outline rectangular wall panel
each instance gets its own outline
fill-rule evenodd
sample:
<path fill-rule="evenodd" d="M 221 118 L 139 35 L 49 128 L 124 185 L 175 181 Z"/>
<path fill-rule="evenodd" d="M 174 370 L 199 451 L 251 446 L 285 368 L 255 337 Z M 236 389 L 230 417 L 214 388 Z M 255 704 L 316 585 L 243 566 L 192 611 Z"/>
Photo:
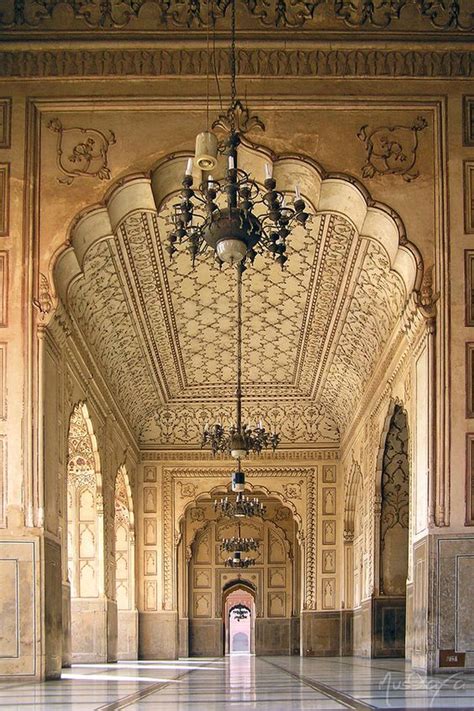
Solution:
<path fill-rule="evenodd" d="M 4 659 L 9 658 L 19 658 L 19 626 L 18 593 L 19 577 L 18 560 L 12 559 L 0 559 L 0 576 L 2 591 L 0 598 L 0 657 Z"/>
<path fill-rule="evenodd" d="M 0 328 L 6 327 L 8 324 L 8 277 L 9 273 L 8 266 L 8 252 L 4 251 L 0 251 Z"/>
<path fill-rule="evenodd" d="M 35 541 L 24 541 L 2 540 L 0 544 L 0 578 L 1 582 L 0 597 L 0 638 L 2 638 L 0 648 L 0 678 L 5 677 L 9 678 L 36 675 L 36 590 L 40 583 L 36 573 L 35 548 Z"/>
<path fill-rule="evenodd" d="M 425 347 L 416 362 L 416 411 L 415 434 L 415 464 L 414 479 L 415 517 L 415 534 L 419 535 L 426 529 L 428 516 L 428 479 L 429 457 L 429 389 L 428 366 L 428 353 Z"/>
<path fill-rule="evenodd" d="M 457 596 L 458 600 L 457 613 L 456 650 L 462 652 L 469 652 L 474 651 L 474 627 L 472 621 L 473 609 L 473 605 L 468 603 L 472 598 L 472 586 L 474 579 L 474 555 L 462 555 L 457 557 Z"/>

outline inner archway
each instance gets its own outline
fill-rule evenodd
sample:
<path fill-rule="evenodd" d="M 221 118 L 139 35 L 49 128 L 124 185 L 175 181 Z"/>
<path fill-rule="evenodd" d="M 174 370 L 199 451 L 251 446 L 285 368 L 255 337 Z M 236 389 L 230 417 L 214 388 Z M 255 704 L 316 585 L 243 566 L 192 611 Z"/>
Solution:
<path fill-rule="evenodd" d="M 219 548 L 221 540 L 236 535 L 236 520 L 216 515 L 212 497 L 204 498 L 187 508 L 181 524 L 182 534 L 178 552 L 178 570 L 187 569 L 179 588 L 180 619 L 187 618 L 188 650 L 190 656 L 221 656 L 230 651 L 227 620 L 231 605 L 228 601 L 229 591 L 245 582 L 245 586 L 252 599 L 242 603 L 250 607 L 253 630 L 250 636 L 249 650 L 257 655 L 272 654 L 290 654 L 299 647 L 299 639 L 292 639 L 297 627 L 291 621 L 299 616 L 300 604 L 300 589 L 298 583 L 301 567 L 301 557 L 296 524 L 291 511 L 276 498 L 252 491 L 267 506 L 264 518 L 241 519 L 240 536 L 256 538 L 260 543 L 255 566 L 242 570 L 229 568 L 224 564 L 228 555 Z M 186 650 L 186 641 L 183 636 L 180 640 L 181 649 Z M 233 604 L 239 604 L 237 597 Z M 182 624 L 180 630 L 186 629 Z"/>
<path fill-rule="evenodd" d="M 223 593 L 223 610 L 225 645 L 225 654 L 255 654 L 255 590 L 251 584 L 240 578 L 236 579 L 225 586 Z"/>
<path fill-rule="evenodd" d="M 406 592 L 408 571 L 409 523 L 409 511 L 410 501 L 408 444 L 409 438 L 407 418 L 406 413 L 400 405 L 395 405 L 390 421 L 383 452 L 381 486 L 380 544 L 379 589 L 380 594 L 375 632 L 375 656 L 405 656 Z"/>

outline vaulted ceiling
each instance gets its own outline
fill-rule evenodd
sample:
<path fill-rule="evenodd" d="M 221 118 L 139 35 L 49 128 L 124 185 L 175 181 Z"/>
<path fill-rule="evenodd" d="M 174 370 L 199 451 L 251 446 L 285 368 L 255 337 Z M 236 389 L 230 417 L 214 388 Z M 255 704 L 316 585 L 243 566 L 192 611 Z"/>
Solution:
<path fill-rule="evenodd" d="M 169 229 L 167 217 L 173 198 L 169 189 L 182 170 L 182 157 L 158 167 L 151 180 L 136 175 L 110 192 L 105 206 L 90 210 L 78 220 L 71 236 L 72 245 L 61 255 L 55 271 L 60 296 L 82 333 L 141 445 L 180 446 L 199 443 L 204 423 L 218 421 L 230 424 L 234 419 L 233 395 L 235 387 L 235 272 L 230 266 L 219 270 L 210 252 L 199 260 L 193 270 L 187 253 L 180 253 L 170 262 L 164 248 Z M 289 160 L 276 165 L 276 178 L 296 172 L 316 213 L 307 231 L 299 227 L 292 236 L 284 272 L 265 253 L 244 273 L 243 342 L 244 419 L 253 423 L 261 418 L 269 428 L 278 430 L 286 444 L 335 443 L 351 418 L 382 351 L 399 318 L 416 279 L 417 265 L 415 255 L 400 243 L 400 227 L 391 212 L 370 204 L 361 189 L 340 177 L 325 177 L 314 168 Z M 247 150 L 248 167 L 260 172 L 260 156 Z"/>

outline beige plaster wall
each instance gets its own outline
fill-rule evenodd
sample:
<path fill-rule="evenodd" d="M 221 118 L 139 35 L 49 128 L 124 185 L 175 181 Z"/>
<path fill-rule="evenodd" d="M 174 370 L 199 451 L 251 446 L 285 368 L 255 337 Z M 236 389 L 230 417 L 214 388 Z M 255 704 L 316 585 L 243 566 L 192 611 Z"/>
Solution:
<path fill-rule="evenodd" d="M 56 303 L 51 274 L 55 255 L 67 239 L 69 223 L 79 210 L 103 199 L 107 181 L 91 176 L 79 177 L 70 185 L 58 184 L 58 155 L 55 135 L 47 129 L 48 120 L 58 117 L 66 124 L 114 131 L 118 140 L 108 151 L 112 181 L 134 171 L 146 171 L 166 153 L 191 147 L 197 125 L 204 123 L 204 83 L 200 80 L 170 81 L 170 76 L 132 80 L 91 78 L 79 83 L 73 76 L 45 81 L 12 78 L 4 82 L 2 94 L 12 100 L 11 144 L 1 149 L 0 159 L 8 168 L 2 218 L 9 216 L 0 239 L 1 275 L 0 507 L 1 547 L 9 589 L 6 609 L 19 604 L 19 627 L 9 629 L 0 663 L 0 674 L 53 675 L 58 673 L 58 601 L 51 595 L 45 596 L 47 573 L 57 569 L 57 550 L 47 558 L 45 539 L 59 547 L 64 535 L 61 508 L 67 422 L 74 402 L 87 401 L 99 444 L 104 473 L 105 555 L 104 594 L 112 601 L 111 474 L 126 459 L 132 472 L 138 455 L 133 439 L 93 366 L 69 336 L 68 317 L 60 315 L 62 335 L 51 337 L 44 327 Z M 316 156 L 326 169 L 359 175 L 366 156 L 357 134 L 363 124 L 374 126 L 411 122 L 421 111 L 428 119 L 418 157 L 419 177 L 409 185 L 398 176 L 378 176 L 367 182 L 374 197 L 391 205 L 404 219 L 410 239 L 418 245 L 427 266 L 435 263 L 433 291 L 440 294 L 435 338 L 425 357 L 423 348 L 392 382 L 381 372 L 366 400 L 343 444 L 340 479 L 354 456 L 365 476 L 375 505 L 376 452 L 391 397 L 401 401 L 419 426 L 412 439 L 412 461 L 418 506 L 412 530 L 418 567 L 413 573 L 415 610 L 422 616 L 430 577 L 437 577 L 433 561 L 420 553 L 428 532 L 441 525 L 449 535 L 466 536 L 466 495 L 470 495 L 471 472 L 466 472 L 466 435 L 471 429 L 471 418 L 466 417 L 466 344 L 473 336 L 465 321 L 464 249 L 471 248 L 465 221 L 471 188 L 463 193 L 463 160 L 473 160 L 473 148 L 463 145 L 462 96 L 473 92 L 470 80 L 359 78 L 300 78 L 282 79 L 248 78 L 248 98 L 267 123 L 266 143 L 275 150 L 302 150 Z M 157 552 L 157 575 L 146 575 L 139 555 L 140 609 L 143 615 L 165 616 L 174 626 L 175 604 L 172 591 L 173 552 L 168 543 L 173 540 L 176 522 L 158 516 L 169 489 L 165 464 L 146 455 L 141 465 L 138 510 L 143 512 L 140 533 L 142 551 L 148 545 Z M 435 347 L 436 421 L 426 424 L 426 393 L 429 350 Z M 422 622 L 414 620 L 419 658 L 435 665 L 434 636 Z M 334 519 L 337 526 L 335 549 L 342 560 L 342 512 L 318 520 L 319 541 Z M 367 599 L 375 585 L 373 523 L 368 523 L 366 552 L 373 555 L 367 589 L 361 599 Z M 321 608 L 324 574 L 317 570 L 310 608 Z M 426 444 L 430 434 L 436 434 L 436 445 L 426 486 Z M 335 574 L 334 609 L 339 609 L 347 594 L 341 591 L 342 575 Z M 448 614 L 436 619 L 444 634 L 455 628 L 455 619 Z M 202 482 L 207 489 L 225 480 L 221 473 Z M 146 466 L 155 468 L 155 479 L 145 480 Z M 202 462 L 186 460 L 186 468 L 202 467 Z M 46 614 L 41 601 L 46 599 L 52 610 Z M 155 491 L 146 499 L 145 488 Z M 20 598 L 14 591 L 19 580 Z"/>

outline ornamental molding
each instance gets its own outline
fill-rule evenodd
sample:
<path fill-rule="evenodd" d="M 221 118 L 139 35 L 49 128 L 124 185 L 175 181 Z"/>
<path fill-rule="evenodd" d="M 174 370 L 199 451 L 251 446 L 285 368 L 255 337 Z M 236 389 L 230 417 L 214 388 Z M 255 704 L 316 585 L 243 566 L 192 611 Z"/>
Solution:
<path fill-rule="evenodd" d="M 337 30 L 347 32 L 364 29 L 376 35 L 385 30 L 458 34 L 468 33 L 474 26 L 474 14 L 469 0 L 336 0 L 326 3 L 321 0 L 241 0 L 238 6 L 239 26 L 245 28 L 255 26 L 256 20 L 261 29 L 276 30 L 281 33 L 295 28 Z M 105 2 L 101 0 L 62 0 L 62 4 L 68 8 L 69 29 L 76 31 L 98 28 L 103 32 L 115 32 L 126 29 L 130 32 L 144 30 L 151 32 L 185 29 L 196 31 L 205 29 L 211 12 L 217 31 L 228 28 L 229 0 L 218 0 L 197 2 L 177 0 L 123 0 L 119 2 Z M 49 0 L 3 0 L 0 18 L 0 28 L 12 35 L 20 32 L 58 30 L 64 22 L 55 12 L 58 2 Z M 142 19 L 141 11 L 146 8 Z"/>
<path fill-rule="evenodd" d="M 417 49 L 384 50 L 368 49 L 301 50 L 261 48 L 238 51 L 239 76 L 292 77 L 364 77 L 401 78 L 407 77 L 428 78 L 469 78 L 474 76 L 474 51 L 463 49 L 434 50 L 421 48 Z M 204 50 L 170 49 L 143 50 L 136 49 L 58 50 L 53 48 L 48 50 L 8 51 L 0 52 L 0 78 L 71 77 L 139 77 L 202 76 L 207 71 L 207 55 Z M 227 50 L 217 50 L 216 64 L 222 77 L 229 72 Z"/>
<path fill-rule="evenodd" d="M 220 460 L 213 457 L 211 452 L 203 450 L 187 450 L 173 449 L 172 451 L 162 450 L 141 450 L 140 455 L 140 461 L 145 463 L 152 461 L 172 462 L 197 461 L 203 461 L 216 463 L 216 465 L 220 465 Z M 279 448 L 276 453 L 272 457 L 272 465 L 278 466 L 280 462 L 282 465 L 288 461 L 296 461 L 300 462 L 305 461 L 311 462 L 328 461 L 338 461 L 340 457 L 339 449 L 334 449 L 308 450 L 304 449 L 284 450 Z M 268 467 L 268 460 L 259 461 L 254 459 L 248 459 L 254 467 Z"/>

